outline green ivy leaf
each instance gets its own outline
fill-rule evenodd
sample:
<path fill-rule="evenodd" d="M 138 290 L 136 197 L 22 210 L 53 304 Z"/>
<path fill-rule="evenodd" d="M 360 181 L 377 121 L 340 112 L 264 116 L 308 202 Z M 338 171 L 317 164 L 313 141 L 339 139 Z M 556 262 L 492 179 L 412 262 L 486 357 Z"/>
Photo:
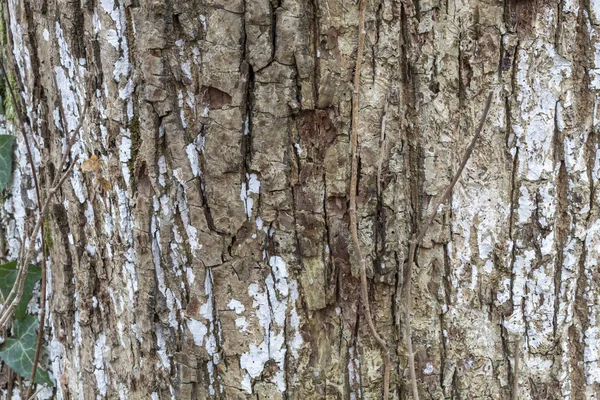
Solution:
<path fill-rule="evenodd" d="M 34 265 L 29 265 L 28 271 L 25 281 L 22 297 L 16 309 L 14 315 L 17 320 L 22 320 L 25 316 L 28 303 L 31 299 L 34 286 L 41 278 L 41 268 Z M 0 266 L 0 292 L 5 300 L 7 296 L 8 296 L 16 279 L 18 274 L 17 263 L 16 261 L 12 261 Z"/>
<path fill-rule="evenodd" d="M 10 181 L 11 177 L 12 169 L 12 160 L 13 146 L 15 137 L 11 135 L 0 135 L 0 191 L 4 190 L 4 189 Z"/>
<path fill-rule="evenodd" d="M 15 321 L 13 335 L 4 342 L 0 351 L 0 358 L 14 371 L 26 379 L 30 378 L 37 340 L 38 317 L 34 316 L 28 316 L 21 321 Z M 54 384 L 50 378 L 48 373 L 38 366 L 35 379 L 36 383 L 54 386 Z"/>

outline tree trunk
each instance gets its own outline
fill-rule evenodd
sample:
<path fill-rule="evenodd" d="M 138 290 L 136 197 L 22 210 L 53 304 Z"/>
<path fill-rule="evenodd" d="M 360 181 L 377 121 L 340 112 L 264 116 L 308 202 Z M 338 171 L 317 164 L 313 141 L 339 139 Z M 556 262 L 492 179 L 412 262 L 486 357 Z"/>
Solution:
<path fill-rule="evenodd" d="M 348 212 L 351 166 L 350 138 L 353 90 L 358 89 L 359 174 L 357 200 L 358 235 L 369 278 L 369 297 L 375 325 L 391 352 L 391 398 L 412 397 L 407 362 L 404 305 L 409 238 L 420 229 L 434 201 L 448 185 L 473 134 L 489 91 L 494 91 L 492 107 L 481 138 L 459 182 L 420 245 L 412 275 L 412 337 L 421 399 L 509 399 L 516 383 L 519 399 L 595 398 L 600 396 L 600 209 L 597 98 L 600 81 L 600 2 L 530 0 L 482 1 L 368 0 L 360 88 L 352 87 L 357 54 L 359 3 L 353 0 L 81 0 L 8 0 L 3 7 L 3 42 L 27 116 L 43 193 L 49 189 L 67 136 L 83 118 L 83 128 L 68 160 L 77 164 L 51 207 L 45 228 L 49 260 L 45 365 L 56 379 L 55 398 L 212 399 L 380 399 L 383 391 L 383 355 L 366 322 L 360 294 L 360 268 L 350 236 Z M 35 220 L 35 195 L 21 135 L 9 117 L 5 128 L 19 136 L 13 183 L 2 212 L 7 258 L 13 259 Z"/>

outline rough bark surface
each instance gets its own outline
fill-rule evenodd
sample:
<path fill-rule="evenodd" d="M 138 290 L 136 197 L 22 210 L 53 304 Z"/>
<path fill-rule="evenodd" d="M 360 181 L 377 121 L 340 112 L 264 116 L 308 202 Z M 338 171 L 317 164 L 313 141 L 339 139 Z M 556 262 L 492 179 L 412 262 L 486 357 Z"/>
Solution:
<path fill-rule="evenodd" d="M 382 396 L 383 358 L 362 314 L 358 267 L 350 240 L 348 214 L 352 80 L 356 58 L 358 3 L 351 0 L 8 0 L 3 4 L 4 44 L 30 124 L 42 184 L 52 180 L 67 132 L 84 117 L 84 129 L 70 156 L 78 163 L 52 208 L 47 227 L 50 271 L 46 362 L 57 381 L 55 398 L 212 399 L 377 399 Z M 600 397 L 600 214 L 598 131 L 598 91 L 600 87 L 600 0 L 492 0 L 369 0 L 366 12 L 366 38 L 360 91 L 358 225 L 362 254 L 367 258 L 372 311 L 377 329 L 392 352 L 391 396 L 410 398 L 402 300 L 409 239 L 453 175 L 477 123 L 489 90 L 496 92 L 482 138 L 451 197 L 423 241 L 413 273 L 413 341 L 421 399 L 508 399 L 516 378 L 521 399 L 591 399 Z M 1 213 L 6 256 L 13 259 L 35 215 L 35 197 L 20 138 L 13 184 Z M 101 162 L 94 172 L 81 164 L 95 154 Z M 81 116 L 85 101 L 91 102 L 87 115 Z M 519 372 L 514 374 L 514 356 L 519 357 Z"/>

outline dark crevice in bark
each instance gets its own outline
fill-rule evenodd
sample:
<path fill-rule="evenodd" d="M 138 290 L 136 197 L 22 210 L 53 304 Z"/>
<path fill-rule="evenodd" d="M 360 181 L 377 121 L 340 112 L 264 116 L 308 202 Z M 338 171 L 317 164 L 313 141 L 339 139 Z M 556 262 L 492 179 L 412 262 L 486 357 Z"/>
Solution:
<path fill-rule="evenodd" d="M 560 292 L 562 284 L 562 270 L 565 257 L 564 250 L 567 243 L 570 221 L 568 210 L 569 206 L 569 180 L 564 161 L 564 136 L 560 131 L 558 127 L 558 109 L 559 103 L 557 103 L 555 110 L 555 122 L 553 144 L 554 161 L 555 165 L 560 163 L 556 184 L 557 191 L 556 196 L 557 201 L 556 210 L 557 219 L 555 225 L 555 240 L 557 252 L 554 265 L 554 297 L 553 334 L 555 341 L 559 335 L 558 328 L 558 316 L 560 308 Z"/>
<path fill-rule="evenodd" d="M 515 144 L 519 141 L 512 129 L 512 117 L 511 97 L 516 95 L 517 84 L 516 83 L 517 63 L 519 43 L 517 43 L 512 61 L 511 76 L 511 90 L 505 99 L 505 107 L 507 134 L 506 143 L 508 154 L 513 148 L 511 177 L 510 188 L 510 205 L 508 223 L 508 235 L 511 245 L 508 272 L 510 277 L 509 296 L 509 301 L 510 313 L 514 312 L 515 307 L 513 295 L 514 293 L 515 278 L 514 265 L 515 267 L 517 241 L 514 236 L 515 222 L 515 208 L 518 203 L 518 177 L 519 155 L 520 147 Z M 510 361 L 510 354 L 513 353 L 511 348 L 509 334 L 505 326 L 506 311 L 501 313 L 500 332 L 503 350 L 504 362 L 506 366 L 507 378 L 510 384 L 508 388 L 513 387 L 514 380 L 519 378 L 515 376 L 513 365 Z"/>
<path fill-rule="evenodd" d="M 319 46 L 320 28 L 319 21 L 320 13 L 318 0 L 309 0 L 311 10 L 309 19 L 311 23 L 312 31 L 312 45 L 313 47 L 312 52 L 314 65 L 313 70 L 313 80 L 312 78 L 313 88 L 314 108 L 319 108 L 319 93 L 320 71 L 320 53 Z"/>
<path fill-rule="evenodd" d="M 41 85 L 40 74 L 40 65 L 38 53 L 39 48 L 37 43 L 37 39 L 35 29 L 37 25 L 34 20 L 34 12 L 29 2 L 24 2 L 23 5 L 27 26 L 28 39 L 31 45 L 29 47 L 33 49 L 30 53 L 31 70 L 27 71 L 33 75 L 33 94 L 32 98 L 34 103 L 32 108 L 35 110 L 39 104 L 45 106 L 45 103 L 39 103 L 44 99 L 41 99 L 40 93 L 43 89 Z M 34 126 L 34 122 L 38 124 L 40 123 L 38 121 L 27 121 L 32 130 L 32 134 L 35 135 L 35 133 L 39 134 L 39 127 Z M 43 178 L 44 174 L 40 173 L 40 188 L 43 188 Z M 29 120 L 29 116 L 25 112 L 25 118 Z M 17 95 L 20 101 L 21 96 Z M 23 108 L 23 110 L 27 110 L 27 108 Z"/>
<path fill-rule="evenodd" d="M 445 302 L 442 307 L 445 305 L 447 310 L 451 303 L 451 292 L 452 294 L 451 275 L 452 271 L 451 266 L 450 256 L 448 248 L 449 243 L 452 243 L 452 235 L 449 242 L 443 245 L 444 261 L 444 272 L 442 280 L 442 284 L 444 288 Z M 440 343 L 441 347 L 440 354 L 440 387 L 444 390 L 445 370 L 447 357 L 447 339 L 444 334 L 445 326 L 445 312 L 443 309 L 439 316 L 440 330 Z M 452 233 L 451 228 L 450 231 Z"/>
<path fill-rule="evenodd" d="M 373 226 L 373 239 L 374 249 L 373 270 L 381 274 L 386 274 L 386 271 L 381 266 L 383 262 L 383 257 L 385 253 L 386 233 L 386 224 L 387 220 L 385 215 L 382 197 L 379 192 L 377 195 L 377 200 L 375 216 L 375 220 Z"/>
<path fill-rule="evenodd" d="M 296 204 L 298 195 L 296 194 L 297 190 L 302 190 L 301 185 L 295 185 L 291 188 L 292 198 L 292 212 L 294 223 L 293 222 L 294 240 L 295 241 L 294 252 L 299 266 L 302 271 L 304 270 L 304 265 L 300 241 L 300 237 L 298 231 L 298 216 Z"/>
<path fill-rule="evenodd" d="M 458 101 L 459 99 L 458 109 L 462 110 L 466 101 L 466 88 L 464 82 L 464 78 L 463 62 L 468 62 L 467 56 L 463 54 L 462 46 L 463 34 L 462 30 L 459 34 L 458 47 L 458 85 L 459 83 L 458 92 Z"/>
<path fill-rule="evenodd" d="M 401 263 L 397 252 L 394 252 L 395 269 L 394 280 L 393 306 L 391 308 L 392 317 L 393 325 L 397 328 L 395 329 L 400 329 L 401 305 L 400 305 L 402 296 L 401 295 L 402 281 L 401 277 L 402 271 Z M 390 348 L 397 350 L 397 346 L 390 346 Z M 397 356 L 397 351 L 391 351 L 391 353 Z M 398 338 L 398 335 L 395 335 L 396 339 Z"/>
<path fill-rule="evenodd" d="M 458 366 L 455 366 L 454 373 L 453 371 L 452 386 L 452 392 L 451 396 L 452 400 L 460 400 L 461 396 L 458 387 L 459 389 L 459 377 Z"/>
<path fill-rule="evenodd" d="M 515 208 L 518 203 L 518 178 L 519 156 L 520 147 L 515 145 L 513 159 L 511 180 L 510 201 L 509 228 L 508 235 L 511 242 L 511 253 L 509 270 L 510 274 L 510 301 L 511 309 L 514 309 L 513 292 L 514 294 L 514 267 L 516 256 L 516 241 L 514 237 L 515 217 Z M 517 63 L 519 43 L 517 43 L 513 60 L 511 83 L 511 91 L 510 96 L 516 96 L 515 89 L 517 86 L 516 81 Z M 510 103 L 510 98 L 508 95 L 505 101 L 506 119 L 508 137 L 515 134 L 511 129 L 512 122 L 511 115 L 512 109 Z M 510 146 L 514 143 L 507 143 L 508 151 L 510 152 Z M 515 144 L 518 142 L 518 138 L 514 135 Z"/>
<path fill-rule="evenodd" d="M 502 82 L 502 75 L 504 71 L 504 60 L 506 56 L 505 54 L 506 50 L 505 48 L 504 39 L 506 36 L 505 34 L 500 36 L 499 45 L 499 50 L 498 71 L 498 80 Z"/>
<path fill-rule="evenodd" d="M 289 400 L 289 393 L 293 386 L 293 376 L 290 370 L 291 353 L 288 347 L 289 340 L 288 331 L 289 322 L 288 319 L 288 315 L 286 312 L 286 316 L 284 320 L 283 333 L 284 337 L 284 341 L 283 345 L 285 348 L 284 364 L 283 369 L 285 385 L 285 392 L 282 393 L 282 398 L 285 400 Z"/>
<path fill-rule="evenodd" d="M 377 7 L 375 14 L 375 39 L 370 47 L 372 60 L 371 59 L 372 73 L 372 84 L 375 85 L 377 74 L 377 58 L 376 54 L 377 54 L 376 50 L 379 43 L 380 37 L 380 33 L 382 21 L 383 6 L 383 2 L 380 2 Z"/>
<path fill-rule="evenodd" d="M 514 33 L 516 29 L 516 20 L 514 6 L 514 2 L 518 0 L 504 0 L 504 11 L 503 16 L 504 22 L 507 32 Z"/>
<path fill-rule="evenodd" d="M 296 112 L 303 107 L 302 88 L 302 84 L 300 78 L 300 74 L 297 61 L 295 55 L 293 65 L 291 65 L 294 69 L 295 74 L 294 75 L 294 80 L 296 89 L 295 94 L 296 105 L 292 107 L 292 113 Z"/>
<path fill-rule="evenodd" d="M 376 76 L 376 43 L 375 43 L 370 47 L 371 59 L 371 75 L 372 73 L 371 84 L 372 84 L 371 89 L 373 89 L 375 84 Z"/>
<path fill-rule="evenodd" d="M 270 2 L 271 12 L 271 58 L 268 64 L 263 69 L 269 65 L 276 60 L 277 38 L 277 11 L 280 6 L 280 0 L 276 0 L 275 5 L 273 0 Z"/>
<path fill-rule="evenodd" d="M 572 394 L 574 398 L 585 398 L 586 379 L 584 367 L 585 363 L 585 345 L 580 338 L 584 336 L 586 331 L 590 327 L 588 305 L 590 300 L 589 289 L 587 284 L 586 267 L 586 261 L 588 257 L 587 234 L 582 242 L 582 252 L 578 267 L 578 273 L 575 297 L 574 312 L 581 325 L 581 330 L 577 330 L 577 325 L 573 324 L 569 329 L 569 340 L 571 348 L 575 350 L 571 357 L 572 381 Z M 585 218 L 585 226 L 589 228 L 593 216 L 597 216 L 597 206 L 595 202 L 595 194 L 596 188 L 594 176 L 595 154 L 598 150 L 598 135 L 592 125 L 589 129 L 589 134 L 586 143 L 586 163 L 590 194 L 588 199 L 589 209 Z M 594 272 L 588 271 L 588 275 L 593 275 L 592 280 L 595 276 Z M 594 105 L 595 99 L 592 103 L 592 116 Z"/>
<path fill-rule="evenodd" d="M 420 23 L 421 19 L 421 9 L 420 0 L 413 0 L 413 4 L 415 9 L 415 16 L 418 22 L 419 21 Z"/>
<path fill-rule="evenodd" d="M 419 195 L 422 185 L 419 164 L 419 157 L 418 142 L 419 134 L 418 123 L 410 128 L 409 122 L 417 120 L 418 102 L 416 95 L 417 91 L 417 80 L 413 75 L 409 49 L 411 44 L 409 28 L 410 24 L 404 3 L 401 8 L 402 42 L 402 51 L 401 66 L 403 70 L 403 91 L 404 103 L 407 107 L 407 112 L 405 116 L 407 124 L 405 128 L 408 145 L 407 169 L 408 173 L 409 181 L 410 202 L 412 206 L 411 221 L 411 230 L 414 231 L 416 224 L 420 219 Z"/>
<path fill-rule="evenodd" d="M 509 334 L 505 326 L 505 317 L 503 314 L 500 321 L 500 335 L 503 352 L 502 353 L 504 357 L 504 361 L 506 365 L 507 379 L 509 383 L 508 387 L 506 387 L 506 398 L 509 398 L 508 394 L 513 386 L 513 382 L 515 378 L 515 375 L 513 365 L 510 361 L 510 354 L 512 354 L 512 350 L 510 344 Z"/>
<path fill-rule="evenodd" d="M 588 215 L 588 221 L 591 217 L 595 202 L 594 202 L 597 186 L 595 183 L 596 178 L 594 173 L 595 165 L 595 155 L 599 148 L 600 142 L 599 134 L 592 124 L 592 125 L 587 128 L 589 133 L 586 143 L 585 142 L 587 177 L 588 177 L 590 194 L 588 200 L 590 209 Z M 590 115 L 594 115 L 594 110 L 596 107 L 596 97 L 594 97 L 591 106 Z"/>
<path fill-rule="evenodd" d="M 562 12 L 564 5 L 564 0 L 557 1 L 556 10 L 557 20 L 554 35 L 554 46 L 558 54 L 564 57 L 569 55 L 561 54 L 561 48 L 560 43 L 561 35 L 563 28 L 562 26 L 564 22 L 564 17 Z"/>
<path fill-rule="evenodd" d="M 398 252 L 394 252 L 394 258 L 396 265 L 396 272 L 395 276 L 392 315 L 396 332 L 392 337 L 396 342 L 389 345 L 392 362 L 391 382 L 390 393 L 404 393 L 406 389 L 404 377 L 404 371 L 403 366 L 407 364 L 407 360 L 401 361 L 402 348 L 398 344 L 403 342 L 404 335 L 402 327 L 403 327 L 401 319 L 403 314 L 403 298 L 404 300 L 403 291 L 404 283 L 403 279 L 404 273 L 404 259 L 401 259 Z M 394 379 L 393 374 L 394 369 L 396 372 L 396 378 Z"/>
<path fill-rule="evenodd" d="M 439 321 L 440 327 L 439 331 L 440 333 L 439 337 L 440 345 L 440 361 L 439 386 L 443 392 L 444 389 L 445 370 L 447 359 L 447 352 L 446 339 L 444 335 L 444 325 L 445 327 L 444 318 L 444 313 L 439 313 Z"/>
<path fill-rule="evenodd" d="M 360 198 L 361 192 L 361 183 L 362 159 L 359 153 L 358 158 L 357 178 L 356 194 L 357 198 Z M 358 217 L 359 221 L 361 219 L 359 215 Z M 360 208 L 359 204 L 358 206 L 357 204 L 357 208 Z M 360 227 L 360 222 L 359 225 Z"/>
<path fill-rule="evenodd" d="M 132 49 L 136 49 L 134 30 L 133 16 L 132 16 L 130 7 L 125 7 L 124 12 L 125 10 L 125 19 L 127 28 L 125 29 L 125 33 L 127 41 L 128 48 L 129 50 L 127 55 L 132 65 L 136 65 L 136 51 L 132 51 Z"/>
<path fill-rule="evenodd" d="M 577 20 L 575 42 L 573 49 L 573 74 L 581 78 L 574 81 L 574 105 L 577 124 L 573 128 L 587 135 L 583 150 L 586 161 L 586 173 L 588 180 L 589 196 L 585 198 L 578 189 L 571 190 L 581 180 L 578 172 L 574 172 L 572 177 L 565 175 L 565 180 L 559 188 L 563 193 L 566 203 L 564 207 L 565 223 L 573 226 L 582 225 L 587 228 L 591 226 L 592 216 L 597 217 L 597 212 L 594 199 L 594 180 L 593 173 L 597 150 L 598 139 L 593 126 L 595 118 L 594 111 L 597 94 L 593 93 L 590 70 L 594 68 L 594 45 L 590 36 L 594 33 L 589 31 L 590 21 L 589 15 L 585 11 L 590 12 L 590 1 L 580 0 Z M 571 240 L 581 245 L 581 255 L 577 266 L 575 296 L 573 308 L 575 322 L 569 328 L 571 380 L 572 394 L 573 398 L 584 398 L 586 394 L 587 381 L 585 355 L 587 344 L 581 338 L 586 336 L 586 332 L 590 327 L 591 297 L 590 292 L 595 289 L 594 284 L 597 274 L 587 262 L 588 252 L 588 233 L 580 240 L 574 232 Z M 566 170 L 564 161 L 561 166 Z M 567 19 L 569 15 L 565 15 L 563 19 Z M 583 212 L 587 205 L 588 211 Z M 591 109 L 591 113 L 586 112 Z"/>
<path fill-rule="evenodd" d="M 324 186 L 323 205 L 323 214 L 325 234 L 326 248 L 322 256 L 324 265 L 326 265 L 325 274 L 326 274 L 325 281 L 327 285 L 330 285 L 333 281 L 335 273 L 335 264 L 332 256 L 331 231 L 329 225 L 329 219 L 327 203 L 328 195 L 326 175 L 324 173 L 322 177 Z M 328 304 L 331 299 L 327 298 L 326 297 Z"/>
<path fill-rule="evenodd" d="M 215 355 L 217 355 L 219 360 L 223 360 L 224 351 L 223 347 L 222 338 L 223 338 L 222 329 L 215 297 L 214 292 L 214 279 L 211 267 L 206 267 L 206 271 L 210 274 L 211 289 L 213 292 L 210 297 L 210 301 L 212 302 L 212 307 L 213 313 L 212 318 L 213 330 L 212 334 L 214 335 L 216 348 Z M 213 364 L 213 375 L 212 377 L 215 393 L 217 393 L 217 398 L 222 398 L 219 394 L 223 379 L 221 376 L 219 368 L 217 368 L 218 362 L 216 364 L 214 354 L 210 360 Z M 181 343 L 180 339 L 177 343 Z"/>
<path fill-rule="evenodd" d="M 585 371 L 585 354 L 586 342 L 580 339 L 585 336 L 585 332 L 589 326 L 588 296 L 586 293 L 588 290 L 585 260 L 587 253 L 587 249 L 583 241 L 583 250 L 577 266 L 577 275 L 574 305 L 574 320 L 578 322 L 573 324 L 568 328 L 570 349 L 570 366 L 572 370 L 571 377 L 573 395 L 578 396 L 576 398 L 584 398 L 586 382 Z"/>
<path fill-rule="evenodd" d="M 245 15 L 246 11 L 246 4 L 244 7 L 244 18 L 241 18 L 242 28 L 242 64 L 240 68 L 244 80 L 245 88 L 244 99 L 242 105 L 242 114 L 243 118 L 241 130 L 242 130 L 241 151 L 242 164 L 241 177 L 242 182 L 248 184 L 248 179 L 247 177 L 251 170 L 252 160 L 252 112 L 254 104 L 253 94 L 255 86 L 255 73 L 253 67 L 248 59 L 249 53 L 248 47 Z M 259 206 L 258 201 L 255 208 L 258 215 Z M 247 219 L 251 218 L 247 215 Z"/>
<path fill-rule="evenodd" d="M 68 10 L 72 10 L 72 15 L 69 15 L 68 18 L 73 25 L 73 28 L 71 32 L 72 50 L 72 54 L 75 59 L 86 58 L 85 36 L 80 33 L 84 31 L 84 20 L 83 7 L 69 7 L 64 9 Z"/>

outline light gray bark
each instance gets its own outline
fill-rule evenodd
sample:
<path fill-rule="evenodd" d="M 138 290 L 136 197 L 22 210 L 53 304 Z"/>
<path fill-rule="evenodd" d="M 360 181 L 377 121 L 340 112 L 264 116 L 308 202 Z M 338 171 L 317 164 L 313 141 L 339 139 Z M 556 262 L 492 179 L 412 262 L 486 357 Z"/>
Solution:
<path fill-rule="evenodd" d="M 81 135 L 71 154 L 79 163 L 52 209 L 46 231 L 50 242 L 50 285 L 47 335 L 50 367 L 57 381 L 56 398 L 378 399 L 382 394 L 383 357 L 363 318 L 358 273 L 348 229 L 352 79 L 356 58 L 358 3 L 348 0 L 172 0 L 9 1 L 2 7 L 6 30 L 5 46 L 33 132 L 39 170 L 45 186 L 61 153 L 66 130 L 75 128 L 85 101 L 91 102 Z M 477 123 L 489 90 L 495 95 L 482 138 L 452 196 L 423 241 L 413 273 L 413 338 L 421 398 L 508 399 L 514 379 L 518 379 L 519 399 L 594 398 L 600 396 L 600 287 L 598 275 L 600 240 L 597 96 L 600 85 L 600 1 L 490 1 L 368 0 L 358 121 L 360 161 L 358 203 L 359 237 L 369 270 L 371 304 L 377 329 L 392 351 L 392 398 L 409 398 L 402 298 L 409 239 L 453 175 Z M 7 256 L 14 258 L 35 211 L 30 175 L 20 142 L 14 181 L 2 213 Z M 83 172 L 80 164 L 95 154 L 102 162 L 99 172 Z M 512 369 L 516 352 L 521 366 L 517 377 Z"/>

